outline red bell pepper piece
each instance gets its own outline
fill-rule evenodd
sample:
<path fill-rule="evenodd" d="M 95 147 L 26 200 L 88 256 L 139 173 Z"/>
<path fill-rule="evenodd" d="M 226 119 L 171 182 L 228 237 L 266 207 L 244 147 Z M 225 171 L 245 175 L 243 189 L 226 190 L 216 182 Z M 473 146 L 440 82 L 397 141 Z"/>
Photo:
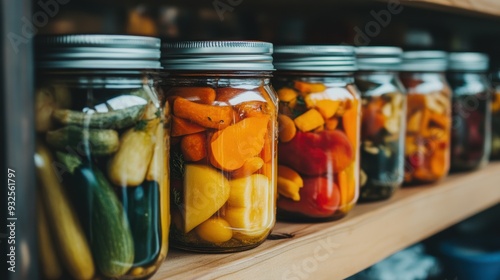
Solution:
<path fill-rule="evenodd" d="M 308 132 L 297 132 L 295 137 L 291 141 L 284 143 L 280 143 L 278 155 L 280 163 L 288 166 L 294 169 L 298 172 L 304 175 L 316 176 L 327 173 L 337 173 L 343 170 L 351 164 L 354 158 L 354 152 L 349 140 L 345 134 L 338 130 L 330 131 L 327 130 L 316 133 Z"/>
<path fill-rule="evenodd" d="M 333 215 L 339 206 L 340 200 L 340 192 L 339 188 L 332 179 L 328 179 L 323 177 L 304 178 L 304 186 L 299 190 L 300 197 L 300 201 L 295 202 L 288 198 L 280 196 L 277 203 L 278 207 L 283 210 L 294 213 L 299 213 L 309 217 L 320 218 L 325 218 Z"/>

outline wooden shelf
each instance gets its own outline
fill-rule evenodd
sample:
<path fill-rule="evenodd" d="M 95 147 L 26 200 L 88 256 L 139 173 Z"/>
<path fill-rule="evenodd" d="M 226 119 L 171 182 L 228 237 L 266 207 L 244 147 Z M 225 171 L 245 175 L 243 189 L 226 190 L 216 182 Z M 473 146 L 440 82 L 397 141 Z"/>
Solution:
<path fill-rule="evenodd" d="M 430 0 L 400 0 L 405 5 L 415 6 L 425 8 L 436 8 L 442 10 L 454 12 L 464 13 L 470 13 L 500 17 L 500 1 L 496 0 Z"/>
<path fill-rule="evenodd" d="M 357 205 L 346 218 L 335 222 L 315 224 L 301 224 L 277 223 L 273 233 L 291 233 L 295 236 L 289 239 L 269 240 L 255 249 L 243 252 L 230 254 L 195 254 L 171 249 L 166 261 L 152 279 L 327 279 L 343 279 L 360 271 L 396 252 L 408 246 L 426 238 L 466 218 L 500 202 L 500 161 L 489 165 L 483 169 L 472 173 L 453 175 L 438 184 L 400 189 L 389 201 Z"/>

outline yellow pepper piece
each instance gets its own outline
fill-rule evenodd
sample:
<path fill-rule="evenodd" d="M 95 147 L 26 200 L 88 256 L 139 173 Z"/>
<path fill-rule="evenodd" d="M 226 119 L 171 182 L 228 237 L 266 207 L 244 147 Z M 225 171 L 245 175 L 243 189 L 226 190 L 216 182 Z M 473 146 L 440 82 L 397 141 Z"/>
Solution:
<path fill-rule="evenodd" d="M 213 218 L 207 220 L 195 228 L 195 231 L 200 238 L 209 242 L 216 243 L 220 243 L 228 241 L 232 238 L 232 230 L 228 222 L 221 218 Z"/>
<path fill-rule="evenodd" d="M 295 90 L 288 88 L 283 88 L 278 91 L 278 95 L 279 101 L 284 102 L 290 102 L 297 98 L 298 94 L 295 91 Z"/>
<path fill-rule="evenodd" d="M 319 100 L 316 104 L 316 108 L 322 115 L 325 119 L 328 119 L 334 116 L 338 109 L 340 104 L 340 101 L 328 100 Z"/>
<path fill-rule="evenodd" d="M 278 176 L 281 177 L 282 177 L 291 181 L 300 187 L 303 187 L 304 183 L 303 184 L 303 180 L 299 174 L 294 170 L 288 167 L 283 165 L 279 165 L 278 168 Z"/>
<path fill-rule="evenodd" d="M 302 93 L 307 94 L 317 92 L 322 92 L 326 90 L 326 86 L 324 84 L 320 83 L 310 83 L 298 81 L 295 81 L 294 83 L 294 87 Z"/>
<path fill-rule="evenodd" d="M 283 177 L 278 176 L 277 185 L 278 189 L 278 193 L 284 196 L 293 200 L 294 201 L 300 201 L 300 196 L 299 192 L 300 186 L 294 183 L 294 182 Z"/>
<path fill-rule="evenodd" d="M 310 131 L 324 124 L 326 122 L 325 121 L 320 113 L 315 109 L 311 109 L 294 119 L 295 124 L 299 130 L 305 132 Z"/>

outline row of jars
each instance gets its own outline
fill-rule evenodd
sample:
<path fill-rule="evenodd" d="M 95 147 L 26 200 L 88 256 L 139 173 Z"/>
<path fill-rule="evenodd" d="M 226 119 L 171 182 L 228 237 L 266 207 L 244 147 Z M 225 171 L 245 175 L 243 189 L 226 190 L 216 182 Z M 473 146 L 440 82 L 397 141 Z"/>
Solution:
<path fill-rule="evenodd" d="M 403 55 L 400 49 L 391 47 L 357 48 L 345 46 L 287 46 L 274 49 L 271 43 L 247 41 L 217 41 L 165 43 L 160 51 L 160 39 L 133 36 L 68 35 L 39 38 L 36 42 L 37 82 L 35 97 L 38 239 L 41 276 L 45 279 L 141 279 L 151 277 L 165 259 L 169 245 L 186 250 L 202 252 L 234 252 L 253 248 L 262 243 L 271 232 L 276 218 L 292 221 L 331 221 L 345 216 L 359 199 L 366 201 L 388 198 L 401 184 L 434 182 L 448 173 L 451 152 L 456 169 L 473 168 L 484 164 L 489 153 L 490 100 L 486 81 L 480 72 L 486 69 L 483 56 L 470 54 L 452 56 L 450 83 L 455 87 L 454 104 L 479 104 L 465 116 L 456 113 L 450 88 L 444 77 L 448 57 L 442 52 L 408 52 Z M 491 106 L 498 116 L 500 97 Z M 481 58 L 481 64 L 470 61 Z"/>

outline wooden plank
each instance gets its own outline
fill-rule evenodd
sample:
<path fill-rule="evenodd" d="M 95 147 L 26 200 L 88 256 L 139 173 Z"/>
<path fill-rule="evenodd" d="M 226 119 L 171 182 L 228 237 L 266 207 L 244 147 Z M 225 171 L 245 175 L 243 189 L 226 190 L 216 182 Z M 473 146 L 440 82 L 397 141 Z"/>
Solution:
<path fill-rule="evenodd" d="M 424 8 L 434 8 L 443 9 L 447 11 L 454 12 L 476 13 L 493 16 L 500 17 L 500 1 L 496 0 L 401 0 L 402 4 L 416 6 Z M 383 0 L 388 1 L 390 0 Z"/>
<path fill-rule="evenodd" d="M 340 221 L 316 224 L 302 224 L 278 223 L 273 232 L 278 233 L 292 233 L 296 235 L 292 239 L 269 240 L 255 249 L 243 252 L 230 254 L 195 254 L 171 249 L 166 261 L 152 279 L 326 279 L 343 279 L 377 262 L 393 253 L 430 236 L 472 215 L 500 202 L 500 161 L 489 165 L 482 170 L 471 173 L 453 175 L 437 184 L 418 187 L 405 188 L 396 193 L 389 201 L 358 205 L 348 216 Z"/>

